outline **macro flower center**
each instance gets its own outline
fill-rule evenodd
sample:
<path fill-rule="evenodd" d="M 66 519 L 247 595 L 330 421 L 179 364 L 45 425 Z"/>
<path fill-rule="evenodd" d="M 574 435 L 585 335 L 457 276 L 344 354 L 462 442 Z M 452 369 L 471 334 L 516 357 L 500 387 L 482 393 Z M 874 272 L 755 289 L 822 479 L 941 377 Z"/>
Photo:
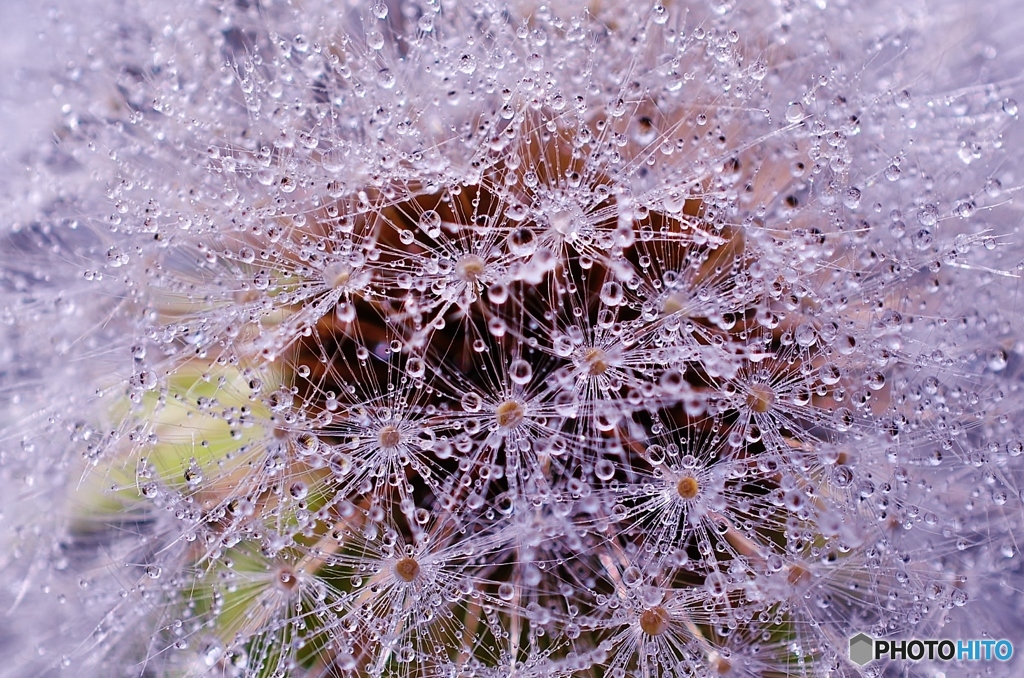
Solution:
<path fill-rule="evenodd" d="M 592 348 L 587 350 L 583 357 L 583 361 L 587 368 L 589 374 L 593 376 L 597 376 L 605 373 L 608 368 L 608 364 L 606 360 L 606 355 L 603 350 L 596 348 Z"/>
<path fill-rule="evenodd" d="M 292 569 L 288 567 L 281 567 L 277 572 L 274 579 L 274 584 L 281 589 L 289 592 L 295 590 L 299 583 L 298 577 Z"/>
<path fill-rule="evenodd" d="M 325 266 L 322 272 L 323 278 L 326 284 L 333 289 L 338 289 L 342 288 L 350 281 L 352 272 L 350 267 L 347 264 L 339 262 L 335 262 Z"/>
<path fill-rule="evenodd" d="M 763 414 L 770 410 L 774 404 L 776 399 L 776 395 L 773 389 L 769 386 L 765 384 L 751 384 L 747 398 L 747 403 L 754 412 Z"/>
<path fill-rule="evenodd" d="M 401 435 L 398 429 L 392 425 L 386 425 L 378 432 L 378 440 L 381 447 L 385 449 L 394 449 L 401 443 Z"/>
<path fill-rule="evenodd" d="M 668 295 L 663 304 L 663 312 L 670 315 L 683 310 L 687 301 L 686 296 L 679 292 Z"/>
<path fill-rule="evenodd" d="M 482 275 L 485 269 L 485 261 L 480 257 L 473 254 L 469 254 L 460 258 L 457 262 L 455 268 L 457 276 L 462 280 L 469 283 L 476 282 Z"/>
<path fill-rule="evenodd" d="M 409 583 L 415 580 L 419 575 L 421 568 L 418 562 L 413 557 L 403 557 L 394 564 L 394 573 L 403 581 Z"/>
<path fill-rule="evenodd" d="M 679 496 L 685 500 L 693 500 L 698 494 L 700 489 L 699 482 L 692 476 L 684 476 L 677 481 L 676 490 Z"/>
<path fill-rule="evenodd" d="M 639 624 L 642 631 L 647 635 L 656 637 L 662 635 L 667 631 L 670 625 L 670 616 L 663 606 L 658 605 L 641 612 L 639 619 Z"/>
<path fill-rule="evenodd" d="M 510 429 L 520 424 L 525 419 L 525 410 L 522 404 L 515 400 L 507 400 L 498 405 L 495 412 L 497 422 L 499 427 L 503 429 Z"/>

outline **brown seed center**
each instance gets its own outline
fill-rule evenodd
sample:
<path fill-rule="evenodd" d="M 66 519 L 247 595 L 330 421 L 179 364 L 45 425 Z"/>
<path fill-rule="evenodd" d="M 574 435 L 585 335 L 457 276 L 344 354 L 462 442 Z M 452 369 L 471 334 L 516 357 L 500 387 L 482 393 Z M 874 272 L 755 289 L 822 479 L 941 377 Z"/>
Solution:
<path fill-rule="evenodd" d="M 497 422 L 500 428 L 510 429 L 521 423 L 525 417 L 525 411 L 522 404 L 514 400 L 508 400 L 501 403 L 496 409 L 496 416 Z"/>
<path fill-rule="evenodd" d="M 673 293 L 666 298 L 663 304 L 663 312 L 668 315 L 676 313 L 684 309 L 687 301 L 685 296 L 680 293 Z"/>
<path fill-rule="evenodd" d="M 416 560 L 410 557 L 404 557 L 395 563 L 394 568 L 395 574 L 401 579 L 406 582 L 411 582 L 417 578 L 420 572 L 420 565 Z"/>
<path fill-rule="evenodd" d="M 685 500 L 692 500 L 698 495 L 700 487 L 697 479 L 691 476 L 684 476 L 678 480 L 676 487 L 677 492 L 680 497 Z"/>
<path fill-rule="evenodd" d="M 485 262 L 481 257 L 472 254 L 468 254 L 459 259 L 455 267 L 457 276 L 465 282 L 474 282 L 481 277 L 485 269 Z"/>
<path fill-rule="evenodd" d="M 584 355 L 584 363 L 587 365 L 589 374 L 595 376 L 605 373 L 608 368 L 605 352 L 597 348 L 590 348 Z"/>
<path fill-rule="evenodd" d="M 395 426 L 391 425 L 387 425 L 380 430 L 378 435 L 378 439 L 381 447 L 385 449 L 394 449 L 401 443 L 401 434 Z"/>
<path fill-rule="evenodd" d="M 663 634 L 669 629 L 670 619 L 668 612 L 662 606 L 658 605 L 644 611 L 640 614 L 639 622 L 641 630 L 646 634 L 652 636 L 659 636 Z"/>
<path fill-rule="evenodd" d="M 755 413 L 764 413 L 771 409 L 775 402 L 776 397 L 775 393 L 771 387 L 765 384 L 751 384 L 747 399 L 747 403 Z"/>
<path fill-rule="evenodd" d="M 334 262 L 324 267 L 323 272 L 324 282 L 333 289 L 339 289 L 344 287 L 350 281 L 352 272 L 350 268 L 347 264 L 340 262 Z"/>

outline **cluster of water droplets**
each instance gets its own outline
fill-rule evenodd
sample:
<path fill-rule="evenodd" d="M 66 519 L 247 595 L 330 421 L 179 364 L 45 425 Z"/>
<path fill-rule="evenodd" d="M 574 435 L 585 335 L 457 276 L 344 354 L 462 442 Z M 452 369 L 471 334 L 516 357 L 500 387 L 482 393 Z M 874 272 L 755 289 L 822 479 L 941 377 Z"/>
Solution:
<path fill-rule="evenodd" d="M 38 220 L 6 238 L 27 263 L 52 255 L 79 276 L 65 282 L 8 256 L 12 295 L 4 317 L 24 336 L 58 316 L 76 320 L 78 330 L 54 330 L 60 387 L 43 391 L 53 401 L 30 415 L 47 435 L 22 435 L 6 474 L 65 493 L 68 506 L 51 514 L 52 540 L 21 523 L 15 541 L 33 554 L 20 579 L 46 595 L 74 575 L 81 620 L 95 620 L 91 638 L 58 658 L 22 660 L 129 674 L 255 676 L 512 676 L 855 675 L 845 647 L 851 634 L 928 637 L 1018 582 L 1021 454 L 1017 279 L 1006 220 L 1012 177 L 999 169 L 1002 130 L 1016 117 L 1016 104 L 992 86 L 921 98 L 906 83 L 914 32 L 834 40 L 866 51 L 863 61 L 835 62 L 812 49 L 831 16 L 820 9 L 741 11 L 730 4 L 569 9 L 373 2 L 362 15 L 241 2 L 176 10 L 163 26 L 125 23 L 103 60 L 65 74 L 67 84 L 106 82 L 108 98 L 66 108 L 59 164 L 82 166 L 107 184 L 105 196 L 71 185 Z M 978 632 L 1006 633 L 981 611 Z"/>

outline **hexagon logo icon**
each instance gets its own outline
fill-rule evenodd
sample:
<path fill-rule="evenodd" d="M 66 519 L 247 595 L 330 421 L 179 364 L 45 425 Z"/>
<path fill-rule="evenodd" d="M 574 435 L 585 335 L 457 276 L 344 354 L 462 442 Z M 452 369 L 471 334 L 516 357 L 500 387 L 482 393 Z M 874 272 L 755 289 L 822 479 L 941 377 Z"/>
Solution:
<path fill-rule="evenodd" d="M 863 633 L 859 633 L 850 639 L 849 654 L 850 660 L 861 667 L 874 659 L 874 655 L 873 650 L 874 642 L 872 638 Z"/>

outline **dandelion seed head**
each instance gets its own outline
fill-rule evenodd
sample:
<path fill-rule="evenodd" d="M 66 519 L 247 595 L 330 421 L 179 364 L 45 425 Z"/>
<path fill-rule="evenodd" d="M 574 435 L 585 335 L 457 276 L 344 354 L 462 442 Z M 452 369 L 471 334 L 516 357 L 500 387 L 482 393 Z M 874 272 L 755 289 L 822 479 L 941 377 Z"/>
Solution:
<path fill-rule="evenodd" d="M 24 589 L 4 599 L 22 612 L 60 592 L 75 618 L 37 645 L 84 675 L 416 675 L 542 676 L 811 675 L 845 670 L 845 639 L 858 630 L 880 637 L 922 636 L 969 620 L 1011 633 L 981 607 L 1018 619 L 1021 422 L 1014 233 L 1016 80 L 995 75 L 1004 56 L 946 46 L 954 2 L 890 12 L 881 6 L 573 3 L 367 4 L 194 3 L 157 12 L 139 0 L 109 29 L 77 33 L 60 10 L 51 17 L 70 53 L 55 61 L 56 145 L 44 154 L 0 249 L 5 347 L 0 353 L 0 477 L 18 486 L 1 500 L 5 572 Z M 29 657 L 15 671 L 45 674 L 49 659 Z"/>

